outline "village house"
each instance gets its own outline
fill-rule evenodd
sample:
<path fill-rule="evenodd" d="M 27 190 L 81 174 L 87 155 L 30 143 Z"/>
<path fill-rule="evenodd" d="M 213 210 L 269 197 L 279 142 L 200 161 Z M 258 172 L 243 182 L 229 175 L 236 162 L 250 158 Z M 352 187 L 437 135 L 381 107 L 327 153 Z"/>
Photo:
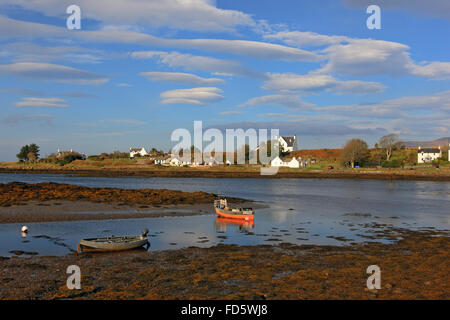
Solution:
<path fill-rule="evenodd" d="M 440 146 L 438 147 L 423 148 L 419 146 L 418 151 L 418 163 L 421 164 L 426 163 L 430 163 L 436 159 L 441 158 L 442 156 L 442 151 Z"/>
<path fill-rule="evenodd" d="M 145 148 L 143 147 L 141 148 L 130 148 L 130 158 L 132 158 L 136 156 L 146 156 L 150 154 L 145 150 Z"/>
<path fill-rule="evenodd" d="M 85 155 L 82 155 L 79 153 L 75 151 L 72 150 L 74 149 L 71 149 L 67 151 L 61 150 L 58 147 L 56 155 L 57 160 L 58 159 L 63 159 L 65 156 L 70 155 L 80 155 L 84 158 L 85 158 Z"/>
<path fill-rule="evenodd" d="M 299 168 L 302 163 L 301 162 L 301 157 L 300 159 L 299 157 L 300 161 L 298 160 L 294 157 L 290 159 L 284 159 L 284 160 L 277 156 L 273 160 L 272 158 L 271 165 L 273 167 L 284 167 L 295 168 Z"/>
<path fill-rule="evenodd" d="M 278 139 L 280 150 L 283 152 L 291 152 L 297 150 L 297 148 L 298 148 L 296 135 L 290 137 L 288 136 L 280 136 Z"/>
<path fill-rule="evenodd" d="M 155 165 L 168 165 L 171 159 L 172 158 L 168 155 L 163 156 L 155 157 L 153 160 Z"/>

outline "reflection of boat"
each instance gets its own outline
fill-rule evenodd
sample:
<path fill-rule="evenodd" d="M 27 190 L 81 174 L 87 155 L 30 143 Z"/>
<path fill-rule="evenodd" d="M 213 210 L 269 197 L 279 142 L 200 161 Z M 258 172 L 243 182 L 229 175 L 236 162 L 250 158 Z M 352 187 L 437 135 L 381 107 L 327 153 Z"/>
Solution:
<path fill-rule="evenodd" d="M 215 200 L 214 202 L 214 206 L 216 213 L 220 216 L 224 218 L 234 219 L 238 219 L 248 221 L 253 221 L 254 217 L 254 210 L 250 208 L 230 208 L 227 203 L 227 199 L 221 199 L 219 200 Z"/>
<path fill-rule="evenodd" d="M 80 239 L 78 245 L 77 252 L 97 252 L 116 251 L 120 251 L 133 249 L 141 247 L 149 244 L 147 236 L 149 230 L 144 230 L 141 236 L 115 236 L 95 238 L 85 239 Z"/>
<path fill-rule="evenodd" d="M 234 225 L 238 226 L 241 231 L 242 229 L 249 230 L 254 228 L 254 220 L 248 221 L 247 221 L 240 219 L 235 219 L 225 218 L 218 216 L 215 221 L 215 229 L 219 231 L 227 231 L 227 226 Z"/>

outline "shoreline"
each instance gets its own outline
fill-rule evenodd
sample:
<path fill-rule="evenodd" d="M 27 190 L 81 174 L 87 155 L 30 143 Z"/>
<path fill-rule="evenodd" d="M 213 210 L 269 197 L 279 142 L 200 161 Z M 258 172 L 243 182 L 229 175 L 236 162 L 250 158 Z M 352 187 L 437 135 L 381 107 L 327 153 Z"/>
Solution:
<path fill-rule="evenodd" d="M 350 172 L 337 169 L 333 171 L 281 171 L 274 175 L 261 175 L 258 170 L 250 171 L 205 170 L 201 169 L 197 170 L 163 169 L 152 170 L 148 169 L 124 169 L 120 170 L 112 169 L 38 169 L 31 168 L 27 169 L 19 168 L 4 168 L 0 167 L 0 173 L 35 174 L 57 174 L 90 177 L 142 177 L 175 178 L 259 178 L 263 179 L 267 178 L 272 179 L 300 178 L 309 179 L 364 179 L 387 180 L 431 181 L 450 181 L 450 174 L 438 171 L 434 174 L 419 172 L 415 170 L 407 170 L 397 171 L 381 170 L 373 171 L 361 169 Z"/>
<path fill-rule="evenodd" d="M 130 299 L 197 299 L 201 300 L 218 299 L 244 299 L 255 300 L 278 299 L 365 299 L 450 299 L 450 279 L 448 275 L 450 256 L 450 238 L 448 232 L 428 231 L 412 231 L 394 228 L 387 232 L 398 240 L 392 244 L 373 242 L 348 246 L 300 245 L 287 244 L 250 246 L 220 245 L 208 248 L 189 247 L 184 249 L 157 251 L 139 250 L 109 254 L 72 254 L 62 257 L 0 257 L 0 279 L 7 285 L 0 287 L 0 299 L 84 299 L 107 300 Z M 68 290 L 66 286 L 66 267 L 73 264 L 78 265 L 82 273 L 81 290 Z M 381 270 L 381 290 L 369 290 L 366 286 L 368 275 L 365 270 L 371 265 L 378 265 Z"/>

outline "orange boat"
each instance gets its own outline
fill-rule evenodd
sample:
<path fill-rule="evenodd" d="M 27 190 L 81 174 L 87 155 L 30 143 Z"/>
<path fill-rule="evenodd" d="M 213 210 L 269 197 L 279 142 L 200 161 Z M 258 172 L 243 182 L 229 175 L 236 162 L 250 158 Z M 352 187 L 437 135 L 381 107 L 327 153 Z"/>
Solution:
<path fill-rule="evenodd" d="M 254 220 L 248 221 L 241 219 L 234 219 L 224 218 L 220 216 L 217 216 L 215 222 L 215 226 L 216 230 L 225 231 L 226 231 L 228 226 L 238 226 L 240 230 L 250 230 L 254 228 Z"/>
<path fill-rule="evenodd" d="M 220 217 L 232 219 L 238 219 L 248 221 L 253 221 L 254 217 L 254 210 L 251 208 L 230 208 L 227 203 L 227 199 L 222 199 L 218 200 L 214 200 L 214 207 L 216 212 Z"/>

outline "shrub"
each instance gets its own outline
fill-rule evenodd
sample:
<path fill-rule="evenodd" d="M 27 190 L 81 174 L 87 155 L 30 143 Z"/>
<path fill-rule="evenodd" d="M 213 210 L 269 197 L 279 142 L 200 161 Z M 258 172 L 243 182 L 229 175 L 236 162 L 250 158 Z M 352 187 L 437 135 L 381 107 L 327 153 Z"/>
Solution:
<path fill-rule="evenodd" d="M 383 161 L 381 162 L 381 166 L 384 168 L 397 168 L 401 167 L 401 161 L 400 161 L 396 159 L 392 159 L 394 160 L 387 161 Z"/>

